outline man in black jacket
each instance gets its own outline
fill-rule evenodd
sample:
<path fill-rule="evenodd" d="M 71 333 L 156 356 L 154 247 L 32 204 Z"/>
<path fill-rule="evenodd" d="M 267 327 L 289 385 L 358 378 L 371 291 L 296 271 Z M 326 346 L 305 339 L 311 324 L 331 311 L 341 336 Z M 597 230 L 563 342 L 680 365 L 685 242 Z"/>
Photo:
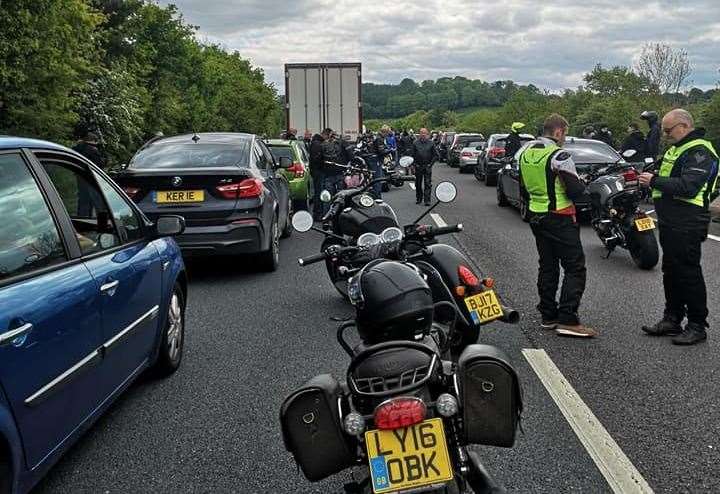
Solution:
<path fill-rule="evenodd" d="M 424 198 L 425 205 L 430 205 L 431 190 L 432 184 L 432 166 L 435 161 L 439 160 L 439 155 L 434 142 L 429 137 L 428 129 L 421 128 L 419 134 L 419 139 L 415 140 L 411 148 L 412 150 L 411 155 L 414 161 L 415 174 L 416 204 L 420 204 Z"/>
<path fill-rule="evenodd" d="M 658 173 L 642 173 L 639 178 L 640 184 L 653 188 L 653 198 L 658 218 L 659 239 L 663 250 L 662 269 L 666 304 L 662 320 L 653 326 L 642 326 L 645 333 L 655 336 L 676 335 L 672 342 L 678 345 L 690 345 L 706 340 L 708 323 L 707 293 L 701 265 L 702 242 L 707 238 L 710 219 L 709 204 L 717 195 L 718 154 L 711 143 L 704 138 L 705 129 L 695 129 L 693 118 L 690 113 L 682 109 L 675 109 L 666 114 L 662 121 L 663 132 L 672 144 L 665 153 Z M 681 324 L 686 315 L 688 322 L 683 330 Z"/>
<path fill-rule="evenodd" d="M 646 138 L 646 157 L 650 157 L 654 160 L 656 160 L 659 152 L 660 140 L 660 126 L 658 122 L 658 116 L 656 112 L 652 111 L 644 111 L 641 115 L 642 119 L 647 121 L 649 127 L 649 131 Z"/>
<path fill-rule="evenodd" d="M 100 151 L 98 147 L 98 136 L 92 132 L 87 132 L 84 136 L 72 149 L 84 156 L 100 168 L 105 168 L 106 164 L 106 160 L 104 156 Z"/>
<path fill-rule="evenodd" d="M 622 153 L 628 150 L 635 150 L 636 154 L 630 159 L 633 161 L 641 161 L 645 156 L 645 148 L 646 146 L 644 134 L 640 131 L 637 123 L 634 122 L 629 124 L 627 131 L 628 133 L 621 146 L 620 152 Z"/>
<path fill-rule="evenodd" d="M 506 140 L 505 149 L 505 157 L 513 157 L 521 147 L 522 145 L 521 139 L 519 134 L 522 128 L 524 128 L 525 124 L 521 122 L 514 122 L 511 126 L 511 130 Z"/>
<path fill-rule="evenodd" d="M 322 213 L 322 205 L 319 198 L 324 184 L 323 161 L 323 154 L 322 150 L 324 141 L 323 135 L 316 134 L 312 136 L 309 148 L 309 157 L 310 171 L 313 182 L 314 191 L 313 198 L 313 215 L 316 220 L 320 220 Z"/>

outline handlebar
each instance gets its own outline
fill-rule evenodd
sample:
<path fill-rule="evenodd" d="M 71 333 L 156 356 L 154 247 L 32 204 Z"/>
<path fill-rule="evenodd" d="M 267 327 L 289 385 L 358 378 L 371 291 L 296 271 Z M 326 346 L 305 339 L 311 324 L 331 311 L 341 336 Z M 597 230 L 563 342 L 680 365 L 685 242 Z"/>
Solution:
<path fill-rule="evenodd" d="M 316 263 L 325 260 L 327 256 L 327 252 L 321 252 L 321 253 L 309 256 L 302 258 L 298 258 L 298 263 L 300 266 L 304 266 Z"/>
<path fill-rule="evenodd" d="M 433 235 L 440 235 L 453 233 L 462 232 L 463 230 L 463 224 L 457 224 L 455 225 L 450 225 L 439 227 L 433 227 Z"/>
<path fill-rule="evenodd" d="M 341 255 L 346 252 L 357 251 L 358 247 L 354 246 L 350 246 L 344 247 L 337 245 L 331 245 L 323 252 L 302 258 L 298 258 L 298 264 L 301 266 L 305 266 L 319 262 L 324 260 L 331 256 Z"/>

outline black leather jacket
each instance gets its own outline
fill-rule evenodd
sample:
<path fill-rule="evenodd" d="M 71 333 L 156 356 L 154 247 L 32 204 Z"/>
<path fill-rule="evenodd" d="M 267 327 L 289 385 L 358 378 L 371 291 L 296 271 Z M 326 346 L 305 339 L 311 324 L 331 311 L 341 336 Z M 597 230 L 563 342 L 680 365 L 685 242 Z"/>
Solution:
<path fill-rule="evenodd" d="M 429 166 L 439 159 L 439 155 L 436 147 L 433 141 L 430 138 L 424 141 L 421 139 L 416 139 L 412 145 L 412 151 L 410 155 L 413 157 L 415 166 Z"/>

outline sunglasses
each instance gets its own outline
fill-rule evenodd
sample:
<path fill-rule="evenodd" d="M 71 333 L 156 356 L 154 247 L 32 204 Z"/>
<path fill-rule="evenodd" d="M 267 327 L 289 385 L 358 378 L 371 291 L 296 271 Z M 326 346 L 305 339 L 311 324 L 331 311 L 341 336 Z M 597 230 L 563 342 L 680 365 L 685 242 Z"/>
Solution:
<path fill-rule="evenodd" d="M 678 127 L 680 125 L 685 125 L 685 124 L 681 122 L 674 125 L 669 128 L 665 128 L 663 129 L 663 133 L 667 135 L 670 135 L 674 128 Z"/>

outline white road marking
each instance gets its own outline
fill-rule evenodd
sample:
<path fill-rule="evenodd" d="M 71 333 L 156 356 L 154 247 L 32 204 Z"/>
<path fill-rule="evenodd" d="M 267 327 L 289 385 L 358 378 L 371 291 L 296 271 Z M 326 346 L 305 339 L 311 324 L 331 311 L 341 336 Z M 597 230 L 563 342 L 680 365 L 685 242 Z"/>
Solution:
<path fill-rule="evenodd" d="M 614 493 L 638 493 L 651 494 L 653 490 L 576 392 L 544 350 L 540 349 L 522 349 L 523 354 L 557 405 L 606 480 Z"/>
<path fill-rule="evenodd" d="M 411 182 L 410 181 L 409 186 L 412 190 L 416 190 L 415 184 Z"/>
<path fill-rule="evenodd" d="M 708 234 L 708 238 L 712 240 L 720 242 L 720 236 L 719 236 Z"/>
<path fill-rule="evenodd" d="M 447 224 L 439 214 L 435 213 L 430 213 L 431 217 L 438 227 L 443 227 L 447 226 Z"/>

